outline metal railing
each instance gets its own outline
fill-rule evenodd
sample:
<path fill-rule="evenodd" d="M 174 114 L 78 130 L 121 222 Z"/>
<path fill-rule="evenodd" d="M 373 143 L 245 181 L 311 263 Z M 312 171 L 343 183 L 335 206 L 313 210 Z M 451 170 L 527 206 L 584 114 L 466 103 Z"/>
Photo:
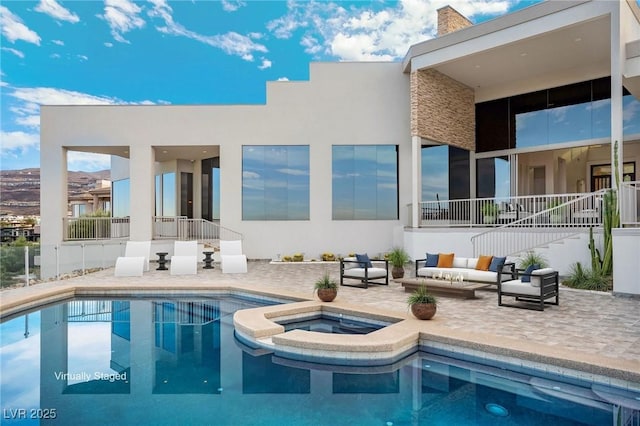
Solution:
<path fill-rule="evenodd" d="M 602 202 L 606 189 L 574 198 L 575 194 L 567 194 L 555 197 L 550 208 L 534 213 L 529 213 L 520 218 L 498 226 L 474 236 L 471 238 L 474 254 L 485 253 L 499 253 L 503 255 L 511 255 L 521 253 L 528 250 L 568 238 L 584 231 L 585 226 L 601 227 L 603 209 Z M 556 204 L 563 196 L 566 201 L 560 204 Z"/>
<path fill-rule="evenodd" d="M 221 226 L 217 223 L 201 219 L 189 219 L 184 216 L 173 217 L 163 216 L 155 216 L 153 219 L 153 239 L 195 240 L 212 243 L 221 240 L 243 240 L 242 234 L 225 227 Z"/>
<path fill-rule="evenodd" d="M 63 220 L 63 241 L 93 240 L 110 239 L 128 238 L 130 230 L 130 222 L 129 217 L 65 217 Z"/>
<path fill-rule="evenodd" d="M 458 200 L 430 201 L 420 203 L 421 218 L 420 227 L 498 227 L 534 216 L 538 222 L 537 225 L 548 225 L 587 226 L 598 225 L 602 223 L 602 190 L 595 195 L 589 194 L 557 194 L 534 196 L 526 196 L 495 198 L 482 198 Z"/>
<path fill-rule="evenodd" d="M 636 181 L 632 182 L 622 182 L 620 186 L 619 196 L 620 198 L 620 222 L 622 227 L 636 227 L 640 226 L 640 181 Z"/>

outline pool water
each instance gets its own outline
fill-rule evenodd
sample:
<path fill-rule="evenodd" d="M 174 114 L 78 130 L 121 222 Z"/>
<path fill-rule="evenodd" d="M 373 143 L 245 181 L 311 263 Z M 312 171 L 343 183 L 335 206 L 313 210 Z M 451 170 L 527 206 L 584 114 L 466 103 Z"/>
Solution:
<path fill-rule="evenodd" d="M 299 318 L 295 318 L 284 320 L 275 320 L 275 322 L 285 327 L 285 331 L 296 329 L 325 333 L 338 334 L 366 334 L 380 329 L 392 323 L 377 321 L 368 321 L 363 318 L 346 318 L 339 314 L 332 314 L 325 312 L 317 312 Z"/>
<path fill-rule="evenodd" d="M 182 299 L 159 297 L 153 299 L 109 300 L 77 300 L 52 306 L 3 322 L 0 326 L 0 356 L 2 424 L 119 425 L 375 425 L 385 426 L 416 425 L 610 425 L 617 416 L 639 424 L 640 395 L 575 381 L 566 382 L 557 377 L 538 377 L 449 357 L 442 353 L 416 353 L 393 365 L 372 367 L 326 366 L 279 358 L 262 350 L 250 350 L 235 339 L 232 318 L 234 311 L 272 303 L 243 297 L 222 296 L 217 298 Z"/>

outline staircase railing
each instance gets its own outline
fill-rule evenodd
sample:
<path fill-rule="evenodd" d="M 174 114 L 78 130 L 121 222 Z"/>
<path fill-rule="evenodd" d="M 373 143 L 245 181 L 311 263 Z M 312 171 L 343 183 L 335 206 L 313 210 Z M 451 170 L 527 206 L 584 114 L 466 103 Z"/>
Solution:
<path fill-rule="evenodd" d="M 587 226 L 602 227 L 603 213 L 602 199 L 606 190 L 601 190 L 596 192 L 587 194 L 553 206 L 544 210 L 499 226 L 474 236 L 471 239 L 475 256 L 482 254 L 514 255 L 541 246 L 565 239 L 580 233 Z"/>
<path fill-rule="evenodd" d="M 620 186 L 620 204 L 621 208 L 620 215 L 620 222 L 622 227 L 636 227 L 640 226 L 640 181 L 636 181 L 634 182 L 622 182 Z"/>
<path fill-rule="evenodd" d="M 165 216 L 157 216 L 153 218 L 153 239 L 160 239 L 189 240 L 196 240 L 207 243 L 214 243 L 220 240 L 243 240 L 242 234 L 213 222 L 203 219 L 190 219 L 184 216 L 171 217 Z"/>

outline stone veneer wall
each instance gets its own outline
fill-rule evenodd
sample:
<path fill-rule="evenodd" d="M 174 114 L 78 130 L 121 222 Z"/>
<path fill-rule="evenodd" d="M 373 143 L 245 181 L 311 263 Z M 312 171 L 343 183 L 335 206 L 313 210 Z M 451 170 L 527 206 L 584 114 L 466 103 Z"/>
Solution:
<path fill-rule="evenodd" d="M 447 76 L 433 69 L 426 69 L 411 73 L 411 136 L 417 136 L 437 142 L 469 150 L 475 150 L 475 102 L 474 91 L 470 88 Z"/>
<path fill-rule="evenodd" d="M 438 9 L 437 35 L 440 36 L 473 25 L 471 21 L 450 6 L 446 6 Z"/>

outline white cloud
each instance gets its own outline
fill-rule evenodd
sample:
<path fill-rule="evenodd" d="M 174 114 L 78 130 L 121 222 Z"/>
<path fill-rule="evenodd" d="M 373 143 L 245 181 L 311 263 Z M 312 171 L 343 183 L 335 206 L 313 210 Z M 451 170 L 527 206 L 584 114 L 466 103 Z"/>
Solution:
<path fill-rule="evenodd" d="M 187 29 L 183 26 L 173 20 L 172 9 L 165 0 L 149 0 L 153 5 L 153 9 L 148 12 L 149 17 L 162 19 L 165 25 L 156 27 L 157 30 L 165 34 L 186 37 L 222 50 L 226 53 L 232 55 L 239 57 L 246 61 L 254 61 L 254 55 L 256 52 L 263 53 L 269 52 L 264 45 L 255 42 L 252 40 L 260 38 L 257 33 L 252 33 L 248 36 L 233 32 L 208 36 L 197 33 Z"/>
<path fill-rule="evenodd" d="M 130 43 L 122 36 L 127 32 L 144 27 L 145 22 L 139 15 L 143 10 L 134 3 L 128 0 L 105 0 L 104 15 L 99 16 L 107 21 L 111 29 L 111 33 L 116 41 L 124 43 Z"/>
<path fill-rule="evenodd" d="M 78 16 L 62 6 L 54 0 L 41 0 L 39 4 L 35 8 L 36 11 L 44 13 L 48 15 L 57 20 L 68 21 L 66 22 L 76 23 L 80 21 Z"/>
<path fill-rule="evenodd" d="M 258 173 L 246 171 L 242 173 L 244 179 L 260 179 L 260 175 Z"/>
<path fill-rule="evenodd" d="M 99 154 L 77 151 L 68 151 L 67 159 L 68 163 L 68 170 L 83 170 L 88 171 L 109 169 L 111 157 L 105 154 Z"/>
<path fill-rule="evenodd" d="M 28 133 L 20 131 L 14 131 L 8 132 L 2 131 L 1 133 L 2 144 L 1 146 L 2 156 L 11 156 L 15 157 L 31 148 L 38 148 L 39 144 L 39 133 Z"/>
<path fill-rule="evenodd" d="M 238 10 L 240 8 L 246 6 L 246 2 L 239 0 L 223 0 L 221 1 L 223 9 L 224 10 L 228 12 L 234 12 Z"/>
<path fill-rule="evenodd" d="M 33 88 L 15 88 L 3 89 L 12 102 L 9 109 L 15 115 L 14 124 L 24 129 L 9 132 L 5 131 L 1 132 L 2 146 L 2 157 L 9 158 L 15 158 L 26 153 L 30 150 L 39 148 L 40 105 L 112 105 L 117 104 L 154 105 L 153 101 L 146 100 L 139 102 L 128 102 L 117 98 L 91 95 L 84 93 L 62 89 L 43 87 Z M 75 152 L 69 152 L 68 161 L 69 168 L 73 170 L 101 170 L 110 167 L 110 157 L 106 155 Z M 158 103 L 167 104 L 166 100 Z"/>
<path fill-rule="evenodd" d="M 285 77 L 281 77 L 276 80 L 278 81 L 290 81 L 289 78 Z"/>
<path fill-rule="evenodd" d="M 64 46 L 64 42 L 61 40 L 52 40 L 52 44 L 53 43 L 60 46 Z"/>
<path fill-rule="evenodd" d="M 272 64 L 273 63 L 269 60 L 262 58 L 262 62 L 260 66 L 257 67 L 262 70 L 269 68 L 271 68 Z"/>
<path fill-rule="evenodd" d="M 87 61 L 89 59 L 86 55 L 82 55 L 78 54 L 79 55 L 76 55 L 78 59 L 80 59 L 81 62 Z"/>
<path fill-rule="evenodd" d="M 15 43 L 16 40 L 20 40 L 34 44 L 39 45 L 41 39 L 36 32 L 29 29 L 18 16 L 15 15 L 4 6 L 0 6 L 0 26 L 2 29 L 2 33 L 10 42 Z"/>
<path fill-rule="evenodd" d="M 9 52 L 22 59 L 22 58 L 26 57 L 25 56 L 23 52 L 12 48 L 3 47 L 0 49 Z"/>
<path fill-rule="evenodd" d="M 300 42 L 306 52 L 316 56 L 323 54 L 335 57 L 341 60 L 397 60 L 404 56 L 409 46 L 435 36 L 437 27 L 437 9 L 450 4 L 464 15 L 470 18 L 481 15 L 498 15 L 506 12 L 513 0 L 471 0 L 467 1 L 435 0 L 402 0 L 392 7 L 384 7 L 384 3 L 372 3 L 358 8 L 358 3 L 348 9 L 331 2 L 289 2 L 287 14 L 268 23 L 266 28 L 278 38 L 291 38 L 296 31 L 302 31 Z"/>
<path fill-rule="evenodd" d="M 113 47 L 113 43 L 107 42 L 106 43 L 105 41 L 104 46 L 109 48 Z"/>
<path fill-rule="evenodd" d="M 53 54 L 52 55 L 51 53 L 50 58 L 55 59 L 59 59 L 61 56 L 59 54 L 55 53 Z"/>

